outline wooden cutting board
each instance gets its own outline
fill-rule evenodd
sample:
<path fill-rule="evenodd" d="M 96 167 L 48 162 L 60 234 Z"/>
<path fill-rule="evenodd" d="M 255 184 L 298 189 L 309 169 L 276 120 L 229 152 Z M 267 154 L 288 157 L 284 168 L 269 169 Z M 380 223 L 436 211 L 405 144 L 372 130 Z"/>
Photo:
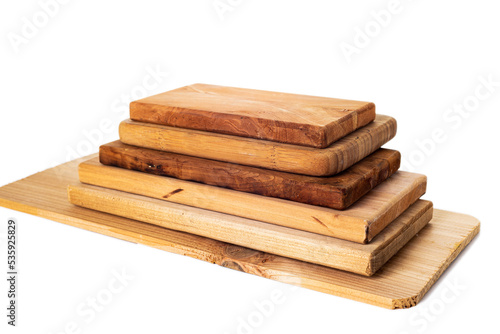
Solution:
<path fill-rule="evenodd" d="M 380 242 L 376 238 L 372 243 L 365 245 L 280 226 L 221 213 L 155 199 L 100 187 L 74 184 L 68 187 L 69 202 L 78 206 L 144 222 L 179 231 L 190 233 L 237 245 L 299 260 L 357 273 L 362 275 L 371 276 L 394 254 L 410 240 L 432 217 L 432 203 L 425 201 L 418 201 L 393 222 L 400 228 L 384 230 L 380 234 Z"/>
<path fill-rule="evenodd" d="M 158 176 L 100 164 L 96 158 L 80 163 L 79 171 L 80 181 L 84 183 L 127 192 L 176 203 L 224 213 L 337 238 L 366 244 L 426 192 L 426 176 L 405 172 L 398 172 L 365 196 L 350 208 L 342 211 L 273 198 L 162 176 Z"/>
<path fill-rule="evenodd" d="M 254 139 L 172 127 L 138 122 L 127 120 L 120 124 L 120 138 L 123 143 L 147 148 L 227 162 L 264 168 L 292 173 L 316 176 L 327 176 L 336 174 L 346 169 L 371 154 L 395 136 L 397 125 L 395 119 L 388 116 L 378 115 L 372 123 L 350 134 L 326 148 L 322 149 L 299 146 Z"/>
<path fill-rule="evenodd" d="M 416 305 L 433 285 L 450 264 L 479 232 L 479 221 L 470 216 L 434 209 L 434 219 L 372 277 L 368 277 L 257 251 L 186 233 L 171 230 L 148 224 L 71 205 L 67 200 L 66 184 L 77 182 L 76 169 L 80 159 L 37 174 L 0 188 L 0 205 L 8 208 L 131 242 L 135 242 L 166 251 L 191 257 L 255 275 L 306 288 L 387 308 L 408 308 Z M 175 274 L 176 268 L 171 269 Z"/>
<path fill-rule="evenodd" d="M 130 169 L 157 175 L 168 176 L 184 180 L 197 182 L 270 197 L 280 198 L 312 205 L 327 207 L 340 210 L 346 209 L 373 188 L 385 180 L 398 170 L 401 157 L 399 151 L 380 149 L 343 172 L 331 177 L 312 177 L 229 163 L 127 145 L 116 141 L 100 147 L 99 161 L 106 165 Z"/>
<path fill-rule="evenodd" d="M 353 131 L 371 122 L 375 117 L 375 107 L 374 103 L 283 93 L 201 84 L 194 84 L 136 101 L 130 104 L 131 119 L 138 121 L 199 130 L 306 146 L 324 148 Z"/>

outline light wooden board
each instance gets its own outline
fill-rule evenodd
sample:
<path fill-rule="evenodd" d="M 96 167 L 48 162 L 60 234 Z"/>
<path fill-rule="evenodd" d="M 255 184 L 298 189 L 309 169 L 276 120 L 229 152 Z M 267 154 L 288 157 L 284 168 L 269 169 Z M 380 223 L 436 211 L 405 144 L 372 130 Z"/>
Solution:
<path fill-rule="evenodd" d="M 201 84 L 194 84 L 132 102 L 130 106 L 131 119 L 139 121 L 234 135 L 314 147 L 323 148 L 358 128 L 372 122 L 375 116 L 375 107 L 374 103 L 292 94 Z"/>
<path fill-rule="evenodd" d="M 316 176 L 327 176 L 336 174 L 350 167 L 375 151 L 395 136 L 397 125 L 396 120 L 388 116 L 378 115 L 374 121 L 366 126 L 346 136 L 327 147 L 323 149 L 307 147 L 214 133 L 125 120 L 120 125 L 120 138 L 123 143 L 136 146 L 227 162 L 265 168 L 293 173 Z"/>
<path fill-rule="evenodd" d="M 171 229 L 194 234 L 270 253 L 357 273 L 362 275 L 371 276 L 398 250 L 432 218 L 432 206 L 430 202 L 420 201 L 412 206 L 393 222 L 397 228 L 393 229 L 385 229 L 381 232 L 380 237 L 368 245 L 361 244 L 276 225 L 169 202 L 100 187 L 84 185 L 72 185 L 68 187 L 69 201 L 75 205 L 148 223 Z"/>
<path fill-rule="evenodd" d="M 5 207 L 128 241 L 139 243 L 170 252 L 188 256 L 215 264 L 286 283 L 387 308 L 408 308 L 416 305 L 449 265 L 475 236 L 479 231 L 479 222 L 474 218 L 466 215 L 439 210 L 434 210 L 434 217 L 428 225 L 373 276 L 368 277 L 265 253 L 186 233 L 171 230 L 132 220 L 73 206 L 67 200 L 65 183 L 76 182 L 76 167 L 81 160 L 65 164 L 0 188 L 0 205 Z"/>
<path fill-rule="evenodd" d="M 340 210 L 346 209 L 358 200 L 369 191 L 381 183 L 398 170 L 401 156 L 398 151 L 384 149 L 380 149 L 349 168 L 343 172 L 330 177 L 316 177 L 294 174 L 200 158 L 128 145 L 117 141 L 100 146 L 99 159 L 102 164 L 140 171 L 152 174 L 172 177 L 251 193 Z"/>
<path fill-rule="evenodd" d="M 80 181 L 84 183 L 127 192 L 167 201 L 220 212 L 287 227 L 360 243 L 367 243 L 425 193 L 426 185 L 426 176 L 407 172 L 398 172 L 370 192 L 348 209 L 342 211 L 273 198 L 161 176 L 102 165 L 97 159 L 91 159 L 79 165 Z M 169 207 L 163 204 L 164 208 Z"/>

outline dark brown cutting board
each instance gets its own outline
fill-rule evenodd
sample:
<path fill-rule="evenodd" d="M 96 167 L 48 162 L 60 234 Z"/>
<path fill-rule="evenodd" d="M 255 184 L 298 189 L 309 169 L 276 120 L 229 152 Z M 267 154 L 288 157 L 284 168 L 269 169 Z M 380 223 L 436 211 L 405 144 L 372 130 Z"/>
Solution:
<path fill-rule="evenodd" d="M 131 119 L 137 121 L 219 133 L 319 148 L 324 148 L 339 139 L 374 120 L 375 116 L 375 107 L 373 103 L 330 98 L 283 93 L 201 84 L 194 84 L 132 102 L 130 106 Z"/>
<path fill-rule="evenodd" d="M 398 170 L 400 163 L 400 153 L 394 150 L 380 149 L 345 171 L 332 177 L 312 177 L 229 163 L 143 148 L 127 145 L 117 141 L 100 147 L 100 162 L 104 164 L 158 175 L 174 177 L 180 179 L 199 182 L 207 184 L 271 197 L 275 197 L 308 204 L 327 207 L 335 209 L 346 209 L 374 187 L 381 183 Z"/>

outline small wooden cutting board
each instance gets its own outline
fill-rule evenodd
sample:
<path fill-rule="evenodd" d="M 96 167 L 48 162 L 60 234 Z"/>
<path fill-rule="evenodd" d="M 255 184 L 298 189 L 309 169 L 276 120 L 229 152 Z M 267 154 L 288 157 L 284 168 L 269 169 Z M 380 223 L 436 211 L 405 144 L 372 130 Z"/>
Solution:
<path fill-rule="evenodd" d="M 348 209 L 342 211 L 273 198 L 167 177 L 148 174 L 100 164 L 96 158 L 80 163 L 79 170 L 80 181 L 84 183 L 141 195 L 166 201 L 234 215 L 273 224 L 366 244 L 426 192 L 426 176 L 400 171 L 370 192 Z"/>
<path fill-rule="evenodd" d="M 130 104 L 131 120 L 239 136 L 320 148 L 324 148 L 353 131 L 371 122 L 375 117 L 375 107 L 374 103 L 266 91 L 201 84 L 194 84 L 136 101 Z"/>
<path fill-rule="evenodd" d="M 173 153 L 132 146 L 116 141 L 101 146 L 99 155 L 101 164 L 113 166 L 164 176 L 168 176 L 184 180 L 197 182 L 270 197 L 280 198 L 312 205 L 322 206 L 341 210 L 346 209 L 373 188 L 385 180 L 398 170 L 400 163 L 400 153 L 394 150 L 380 149 L 343 172 L 331 177 L 313 177 L 270 170 L 266 169 L 228 163 Z"/>
<path fill-rule="evenodd" d="M 123 143 L 136 146 L 227 162 L 282 171 L 292 173 L 316 176 L 330 176 L 345 170 L 375 151 L 395 136 L 397 125 L 395 119 L 388 116 L 378 115 L 373 122 L 323 149 L 279 143 L 262 140 L 166 126 L 126 120 L 120 124 L 120 138 Z"/>

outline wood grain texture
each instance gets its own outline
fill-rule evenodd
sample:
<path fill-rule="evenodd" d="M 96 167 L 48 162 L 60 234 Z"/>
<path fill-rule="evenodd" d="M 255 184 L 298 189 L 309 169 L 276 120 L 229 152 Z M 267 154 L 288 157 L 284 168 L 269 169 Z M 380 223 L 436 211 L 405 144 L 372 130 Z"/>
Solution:
<path fill-rule="evenodd" d="M 131 119 L 138 121 L 219 133 L 319 148 L 323 148 L 375 119 L 375 107 L 374 103 L 283 93 L 201 84 L 194 84 L 132 102 L 130 106 Z"/>
<path fill-rule="evenodd" d="M 172 127 L 138 122 L 127 120 L 120 124 L 120 138 L 123 143 L 136 146 L 209 159 L 282 171 L 292 173 L 316 176 L 327 176 L 339 173 L 350 167 L 375 151 L 395 136 L 397 125 L 395 119 L 388 116 L 378 115 L 372 123 L 350 134 L 326 148 L 322 149 L 299 146 L 254 139 Z"/>
<path fill-rule="evenodd" d="M 346 209 L 369 191 L 389 177 L 399 169 L 401 156 L 399 151 L 380 149 L 343 172 L 331 177 L 316 177 L 294 174 L 194 157 L 173 153 L 143 148 L 124 144 L 119 141 L 100 146 L 99 159 L 102 164 L 134 170 L 162 176 L 168 176 L 184 180 L 200 182 L 206 184 L 271 197 L 279 198 L 312 205 L 327 207 L 340 210 Z"/>
<path fill-rule="evenodd" d="M 434 217 L 430 223 L 375 274 L 371 278 L 339 270 L 265 253 L 186 233 L 175 231 L 144 223 L 71 205 L 67 199 L 66 184 L 77 182 L 76 168 L 82 159 L 67 163 L 0 188 L 0 205 L 15 210 L 131 242 L 135 242 L 166 251 L 187 256 L 266 278 L 390 309 L 411 307 L 416 305 L 456 257 L 478 233 L 480 225 L 477 219 L 470 216 L 434 209 Z"/>
<path fill-rule="evenodd" d="M 383 264 L 427 223 L 432 218 L 432 207 L 430 202 L 420 201 L 410 208 L 407 214 L 403 213 L 395 222 L 399 228 L 395 230 L 382 231 L 380 237 L 381 243 L 374 240 L 369 246 L 280 226 L 221 213 L 169 202 L 100 187 L 76 184 L 68 187 L 69 200 L 73 204 L 86 208 L 148 223 L 175 230 L 194 234 L 233 244 L 295 259 L 369 276 L 373 275 Z M 403 242 L 388 243 L 384 242 L 387 238 L 394 240 L 402 240 Z M 380 255 L 375 258 L 374 253 Z"/>
<path fill-rule="evenodd" d="M 425 176 L 406 172 L 398 172 L 382 184 L 366 195 L 349 209 L 342 211 L 236 191 L 168 177 L 158 176 L 100 164 L 97 159 L 92 159 L 80 164 L 79 171 L 80 181 L 84 183 L 127 192 L 176 203 L 224 213 L 305 231 L 360 243 L 365 243 L 371 240 L 384 228 L 408 208 L 425 192 L 426 182 Z"/>

